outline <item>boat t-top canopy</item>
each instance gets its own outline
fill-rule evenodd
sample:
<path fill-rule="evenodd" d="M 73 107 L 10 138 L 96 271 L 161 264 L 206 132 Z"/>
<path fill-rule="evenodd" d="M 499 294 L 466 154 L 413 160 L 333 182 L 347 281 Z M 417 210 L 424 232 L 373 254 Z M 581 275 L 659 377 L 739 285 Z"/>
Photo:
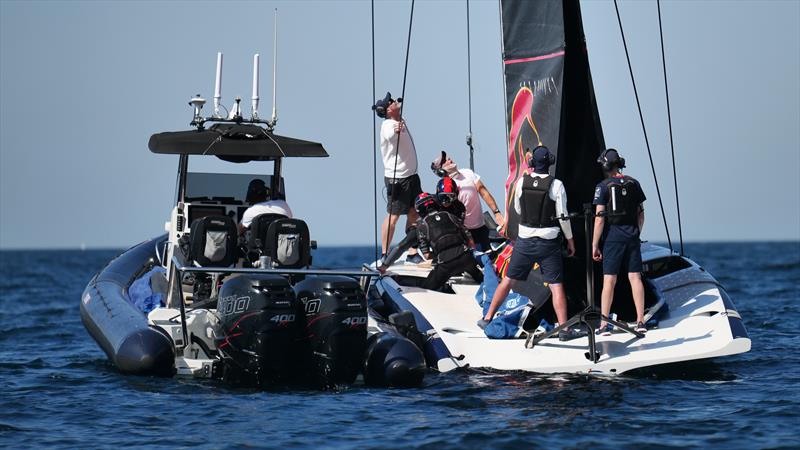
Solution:
<path fill-rule="evenodd" d="M 270 131 L 257 125 L 218 123 L 206 129 L 158 133 L 151 136 L 148 147 L 153 153 L 164 154 L 195 155 L 212 155 L 229 162 L 269 161 L 287 157 L 327 157 L 328 153 L 320 143 L 276 135 Z"/>

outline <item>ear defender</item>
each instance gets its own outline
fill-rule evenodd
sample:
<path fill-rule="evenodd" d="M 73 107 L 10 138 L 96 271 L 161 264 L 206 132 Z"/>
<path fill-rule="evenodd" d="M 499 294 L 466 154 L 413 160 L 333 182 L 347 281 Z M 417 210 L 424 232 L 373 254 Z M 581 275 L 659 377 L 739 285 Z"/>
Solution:
<path fill-rule="evenodd" d="M 446 159 L 446 151 L 441 151 L 441 157 L 438 163 L 438 169 L 436 162 L 431 163 L 431 169 L 435 175 L 442 178 L 446 176 L 447 174 L 446 170 L 444 170 L 443 165 Z"/>
<path fill-rule="evenodd" d="M 386 116 L 386 108 L 382 106 L 379 106 L 373 105 L 371 110 L 375 111 L 376 115 L 380 118 L 385 118 Z"/>
<path fill-rule="evenodd" d="M 618 151 L 614 148 L 610 148 L 603 151 L 600 155 L 597 160 L 598 163 L 601 164 L 604 171 L 610 171 L 614 168 L 622 169 L 626 167 L 624 158 L 620 156 Z M 608 160 L 608 154 L 613 151 L 617 156 L 616 160 L 612 162 Z"/>

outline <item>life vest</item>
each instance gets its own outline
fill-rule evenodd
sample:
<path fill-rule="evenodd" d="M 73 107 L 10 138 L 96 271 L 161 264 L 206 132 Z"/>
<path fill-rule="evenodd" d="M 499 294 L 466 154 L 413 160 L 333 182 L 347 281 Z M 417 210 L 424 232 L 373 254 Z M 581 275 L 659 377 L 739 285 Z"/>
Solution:
<path fill-rule="evenodd" d="M 468 251 L 462 228 L 457 218 L 447 211 L 438 211 L 429 214 L 423 219 L 427 226 L 428 230 L 428 237 L 431 249 L 437 259 L 437 263 L 445 263 L 453 260 L 459 257 L 463 254 Z"/>
<path fill-rule="evenodd" d="M 607 219 L 610 224 L 617 225 L 629 225 L 638 226 L 638 220 L 639 206 L 641 202 L 641 192 L 638 183 L 634 178 L 628 176 L 624 176 L 620 178 L 614 177 L 609 178 L 604 181 L 608 191 L 608 201 L 606 208 L 608 212 Z"/>
<path fill-rule="evenodd" d="M 552 176 L 544 177 L 534 177 L 526 174 L 522 179 L 522 191 L 520 200 L 521 210 L 520 223 L 526 227 L 537 228 L 545 228 L 558 226 L 558 222 L 553 218 L 556 214 L 555 201 L 550 198 L 549 194 L 551 185 L 554 179 Z"/>

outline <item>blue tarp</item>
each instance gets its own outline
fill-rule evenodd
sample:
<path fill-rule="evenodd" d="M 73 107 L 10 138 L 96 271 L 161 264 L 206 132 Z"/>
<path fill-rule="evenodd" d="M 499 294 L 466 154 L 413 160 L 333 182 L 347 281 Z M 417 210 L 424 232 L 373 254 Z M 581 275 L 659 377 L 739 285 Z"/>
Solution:
<path fill-rule="evenodd" d="M 528 298 L 512 291 L 498 309 L 493 319 L 484 330 L 487 337 L 494 339 L 500 339 L 521 338 L 524 332 L 522 326 L 533 306 Z M 484 256 L 484 280 L 475 295 L 476 300 L 483 310 L 484 316 L 488 310 L 494 293 L 498 286 L 499 280 L 494 270 L 494 266 L 489 262 L 488 257 Z"/>
<path fill-rule="evenodd" d="M 163 267 L 157 266 L 133 282 L 128 289 L 129 300 L 133 305 L 146 314 L 160 306 L 165 306 L 165 295 L 161 292 L 154 292 L 153 288 L 152 279 L 154 276 L 163 278 L 161 281 L 165 282 L 165 275 L 166 271 Z"/>

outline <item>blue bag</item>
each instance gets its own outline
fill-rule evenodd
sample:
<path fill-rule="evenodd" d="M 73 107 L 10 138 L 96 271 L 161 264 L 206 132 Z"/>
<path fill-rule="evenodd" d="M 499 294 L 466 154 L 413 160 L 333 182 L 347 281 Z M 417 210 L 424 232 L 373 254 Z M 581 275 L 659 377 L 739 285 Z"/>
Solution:
<path fill-rule="evenodd" d="M 156 282 L 157 285 L 163 285 L 162 281 L 166 280 L 165 276 L 166 272 L 164 267 L 156 266 L 141 277 L 135 280 L 128 289 L 128 295 L 130 303 L 145 314 L 160 306 L 165 306 L 165 297 L 164 293 L 154 291 L 152 282 Z M 153 279 L 154 276 L 163 279 L 157 281 Z"/>
<path fill-rule="evenodd" d="M 498 309 L 493 319 L 484 330 L 485 335 L 492 339 L 499 339 L 522 338 L 525 332 L 522 326 L 532 309 L 532 304 L 528 298 L 512 291 Z M 484 280 L 475 295 L 476 300 L 482 308 L 484 316 L 488 310 L 493 296 L 498 286 L 499 282 L 493 266 L 489 261 L 487 256 L 483 256 L 484 268 Z"/>

